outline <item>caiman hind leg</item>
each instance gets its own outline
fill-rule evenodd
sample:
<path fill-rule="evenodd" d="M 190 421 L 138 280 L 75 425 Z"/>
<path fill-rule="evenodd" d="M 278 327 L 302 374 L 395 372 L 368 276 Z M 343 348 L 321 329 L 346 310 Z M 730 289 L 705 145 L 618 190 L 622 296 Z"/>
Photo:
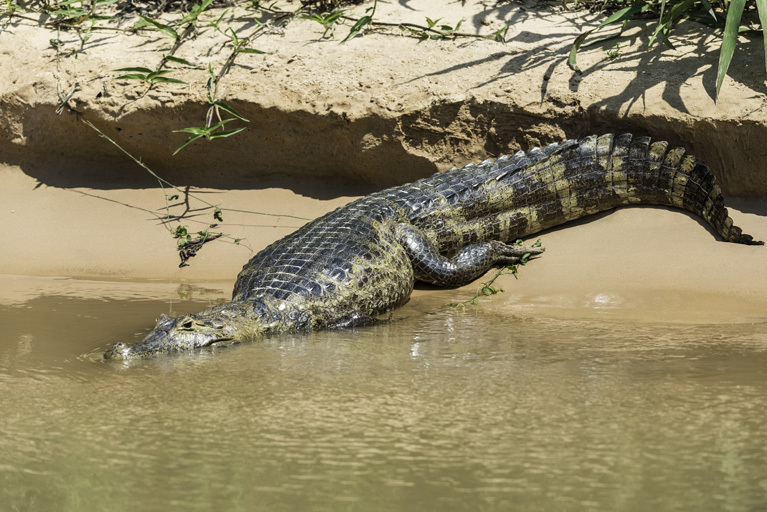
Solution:
<path fill-rule="evenodd" d="M 441 255 L 433 242 L 427 238 L 421 230 L 408 224 L 398 224 L 395 230 L 398 241 L 404 248 L 413 266 L 415 276 L 417 280 L 443 287 L 456 287 L 470 283 L 496 265 L 506 265 L 518 263 L 525 254 L 538 255 L 545 249 L 540 247 L 535 248 L 518 245 L 509 245 L 495 241 L 489 241 L 467 245 L 451 258 Z"/>

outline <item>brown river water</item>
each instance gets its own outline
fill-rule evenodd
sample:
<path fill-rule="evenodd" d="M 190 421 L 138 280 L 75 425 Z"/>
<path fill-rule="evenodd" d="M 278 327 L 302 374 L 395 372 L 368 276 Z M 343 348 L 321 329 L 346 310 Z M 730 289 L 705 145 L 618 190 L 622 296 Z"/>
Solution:
<path fill-rule="evenodd" d="M 767 317 L 734 324 L 667 323 L 525 316 L 494 312 L 491 307 L 470 307 L 463 311 L 444 306 L 450 297 L 442 292 L 424 293 L 386 322 L 371 328 L 281 337 L 198 353 L 129 363 L 102 361 L 100 354 L 110 341 L 139 339 L 160 313 L 184 313 L 204 308 L 228 296 L 230 283 L 205 288 L 169 283 L 101 282 L 66 279 L 3 279 L 0 295 L 0 511 L 248 511 L 314 510 L 767 511 Z"/>

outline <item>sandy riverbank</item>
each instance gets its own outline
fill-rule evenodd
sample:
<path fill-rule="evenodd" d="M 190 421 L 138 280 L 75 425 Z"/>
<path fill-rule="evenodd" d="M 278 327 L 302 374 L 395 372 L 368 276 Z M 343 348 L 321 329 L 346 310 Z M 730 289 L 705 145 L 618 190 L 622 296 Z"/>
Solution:
<path fill-rule="evenodd" d="M 585 74 L 575 76 L 564 63 L 569 43 L 583 30 L 599 23 L 591 14 L 528 9 L 523 5 L 468 2 L 461 6 L 429 0 L 414 10 L 396 3 L 379 3 L 381 19 L 419 21 L 437 11 L 446 23 L 464 18 L 463 30 L 489 33 L 513 18 L 507 45 L 484 40 L 424 41 L 379 32 L 339 45 L 348 28 L 339 27 L 325 39 L 319 25 L 300 20 L 253 41 L 266 55 L 246 55 L 222 82 L 222 98 L 250 120 L 244 132 L 228 139 L 197 143 L 170 157 L 186 136 L 171 131 L 204 123 L 206 70 L 179 69 L 173 73 L 190 85 L 165 84 L 144 95 L 145 85 L 112 79 L 111 68 L 153 65 L 167 41 L 158 36 L 97 34 L 78 56 L 56 59 L 49 30 L 24 23 L 7 24 L 0 29 L 0 212 L 5 234 L 0 253 L 4 274 L 185 281 L 220 280 L 232 282 L 242 265 L 256 251 L 305 222 L 362 194 L 477 160 L 560 139 L 610 131 L 644 133 L 686 146 L 712 165 L 729 196 L 750 198 L 732 200 L 734 222 L 759 239 L 767 239 L 767 156 L 763 74 L 747 71 L 763 65 L 744 39 L 717 105 L 711 98 L 708 82 L 717 57 L 702 50 L 713 42 L 681 24 L 676 49 L 641 50 L 650 36 L 649 23 L 635 22 L 617 60 L 604 56 L 608 43 L 584 50 L 578 60 Z M 493 307 L 518 315 L 530 311 L 589 312 L 596 315 L 630 311 L 646 318 L 686 316 L 697 319 L 763 319 L 767 306 L 767 254 L 764 247 L 744 247 L 720 242 L 692 216 L 664 209 L 632 207 L 542 235 L 547 254 L 523 269 L 520 279 L 501 278 L 507 293 L 493 299 Z M 226 208 L 220 230 L 244 241 L 239 245 L 219 241 L 205 246 L 187 268 L 179 269 L 174 240 L 162 222 L 168 195 L 139 167 L 69 112 L 56 116 L 57 88 L 65 93 L 76 83 L 80 86 L 69 104 L 151 168 L 183 189 L 170 210 L 193 232 L 213 222 L 213 211 L 195 198 Z M 221 36 L 207 28 L 179 49 L 179 57 L 217 67 L 226 56 Z M 248 21 L 234 12 L 225 20 L 242 28 Z M 80 46 L 75 34 L 61 33 L 65 45 Z M 233 210 L 259 211 L 279 216 L 256 215 Z"/>

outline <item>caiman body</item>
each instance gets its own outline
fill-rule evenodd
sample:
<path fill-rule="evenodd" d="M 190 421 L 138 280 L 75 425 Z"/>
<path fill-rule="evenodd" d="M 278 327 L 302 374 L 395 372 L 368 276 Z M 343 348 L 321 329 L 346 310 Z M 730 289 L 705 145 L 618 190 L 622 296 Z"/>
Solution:
<path fill-rule="evenodd" d="M 459 286 L 472 281 L 493 266 L 516 262 L 525 253 L 538 254 L 542 249 L 526 248 L 511 242 L 562 223 L 623 205 L 652 204 L 683 208 L 700 216 L 726 241 L 748 244 L 757 244 L 732 223 L 711 171 L 682 149 L 644 137 L 602 135 L 567 141 L 435 175 L 413 183 L 381 191 L 352 202 L 309 223 L 259 252 L 246 264 L 236 280 L 232 301 L 195 314 L 173 318 L 163 315 L 152 332 L 136 345 L 117 343 L 106 352 L 105 358 L 122 359 L 187 350 L 226 341 L 238 341 L 283 332 L 305 331 L 366 324 L 407 302 L 417 280 L 441 286 Z"/>

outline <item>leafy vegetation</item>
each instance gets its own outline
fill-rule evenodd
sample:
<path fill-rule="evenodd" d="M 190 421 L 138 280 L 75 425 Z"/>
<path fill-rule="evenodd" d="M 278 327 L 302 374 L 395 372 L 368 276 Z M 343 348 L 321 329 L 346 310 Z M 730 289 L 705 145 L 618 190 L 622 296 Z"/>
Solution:
<path fill-rule="evenodd" d="M 648 48 L 658 41 L 673 49 L 673 45 L 669 37 L 675 24 L 684 19 L 691 19 L 723 33 L 716 79 L 716 97 L 719 97 L 723 81 L 732 60 L 739 34 L 751 32 L 761 32 L 764 40 L 765 56 L 765 68 L 767 72 L 767 32 L 763 31 L 767 24 L 767 0 L 752 0 L 756 7 L 762 28 L 745 27 L 741 25 L 743 14 L 747 6 L 747 0 L 611 0 L 600 4 L 613 12 L 597 27 L 583 33 L 574 40 L 567 63 L 574 71 L 580 72 L 577 62 L 577 53 L 588 37 L 609 25 L 620 25 L 619 33 L 593 42 L 595 44 L 620 36 L 629 20 L 637 16 L 652 16 L 658 19 L 656 27 L 648 43 Z M 607 54 L 609 58 L 617 58 L 615 52 Z"/>
<path fill-rule="evenodd" d="M 501 267 L 487 282 L 481 282 L 473 298 L 461 302 L 448 304 L 453 307 L 465 309 L 466 305 L 476 305 L 478 299 L 485 296 L 489 296 L 504 292 L 503 289 L 494 285 L 495 281 L 502 275 L 510 273 L 516 278 L 518 278 L 519 267 L 525 265 L 532 257 L 531 253 L 526 253 L 519 259 L 518 263 Z M 541 246 L 541 242 L 539 238 L 531 247 L 536 248 Z M 513 243 L 519 246 L 523 244 L 523 240 L 517 240 Z"/>
<path fill-rule="evenodd" d="M 181 127 L 173 132 L 188 134 L 187 139 L 172 152 L 174 156 L 191 144 L 202 139 L 209 141 L 234 136 L 245 130 L 250 121 L 218 96 L 220 83 L 243 55 L 265 53 L 253 45 L 262 34 L 280 30 L 295 20 L 319 23 L 324 28 L 323 39 L 337 29 L 347 32 L 335 38 L 339 44 L 352 44 L 354 40 L 373 30 L 424 40 L 450 40 L 460 38 L 482 38 L 505 44 L 511 21 L 489 34 L 479 35 L 460 31 L 465 20 L 447 20 L 438 13 L 425 17 L 424 23 L 392 22 L 380 18 L 377 0 L 358 8 L 359 0 L 304 0 L 294 3 L 262 2 L 258 0 L 164 0 L 157 2 L 132 0 L 0 0 L 0 23 L 31 22 L 51 30 L 50 46 L 56 50 L 56 67 L 67 57 L 77 58 L 97 31 L 115 31 L 131 34 L 141 32 L 158 35 L 169 43 L 152 65 L 129 65 L 112 70 L 112 80 L 138 83 L 145 94 L 156 87 L 191 86 L 173 74 L 181 67 L 208 71 L 205 95 L 207 111 L 199 126 Z M 577 0 L 570 2 L 562 0 L 564 8 L 586 8 L 604 12 L 606 17 L 597 27 L 584 32 L 573 41 L 567 64 L 576 72 L 580 72 L 577 62 L 578 51 L 583 47 L 600 43 L 620 36 L 630 20 L 640 17 L 657 19 L 657 23 L 649 39 L 648 48 L 658 43 L 673 47 L 672 38 L 674 26 L 683 19 L 693 20 L 722 35 L 716 82 L 717 99 L 734 54 L 739 34 L 761 33 L 764 41 L 767 69 L 767 34 L 762 29 L 741 24 L 744 12 L 755 9 L 762 27 L 767 26 L 767 0 Z M 223 36 L 226 40 L 216 52 L 226 51 L 226 58 L 217 70 L 211 62 L 201 64 L 175 55 L 184 43 L 196 37 L 201 31 L 210 29 Z M 205 243 L 223 235 L 209 230 L 223 219 L 223 208 L 208 204 L 215 214 L 209 228 L 194 235 L 181 225 L 167 227 L 189 258 Z M 230 26 L 233 9 L 245 10 L 252 23 Z M 471 303 L 483 295 L 498 293 L 501 289 L 493 286 L 496 276 L 480 288 Z M 61 113 L 78 88 L 76 84 L 66 96 L 60 90 L 57 113 Z M 77 34 L 80 48 L 68 47 L 61 39 L 64 31 Z M 607 59 L 621 58 L 621 43 L 616 43 L 604 52 Z M 594 39 L 595 34 L 608 26 L 619 26 L 618 33 L 600 39 Z M 178 188 L 159 177 L 132 155 L 128 155 L 159 180 L 161 187 Z M 115 145 L 120 146 L 86 120 L 88 125 Z M 517 265 L 505 269 L 516 274 Z M 192 59 L 201 61 L 206 57 L 202 54 Z M 211 9 L 224 7 L 214 14 Z"/>
<path fill-rule="evenodd" d="M 217 227 L 219 222 L 223 222 L 223 212 L 228 211 L 276 217 L 283 217 L 304 220 L 310 220 L 301 217 L 263 212 L 223 208 L 200 197 L 183 190 L 157 174 L 138 158 L 131 154 L 87 119 L 82 119 L 83 123 L 95 131 L 100 137 L 104 138 L 136 163 L 157 180 L 158 184 L 163 191 L 165 199 L 165 216 L 161 218 L 163 225 L 168 230 L 172 237 L 178 240 L 177 247 L 181 261 L 180 267 L 187 266 L 186 262 L 189 258 L 194 256 L 203 244 L 219 238 L 229 239 L 233 243 L 239 245 L 243 239 L 232 237 L 224 233 L 210 230 Z M 188 232 L 188 226 L 172 223 L 181 220 L 172 215 L 170 209 L 170 201 L 179 200 L 182 195 L 188 200 L 192 199 L 205 205 L 212 212 L 213 222 L 209 223 L 206 230 L 197 232 L 197 238 Z M 173 189 L 176 193 L 166 193 L 166 189 Z"/>

